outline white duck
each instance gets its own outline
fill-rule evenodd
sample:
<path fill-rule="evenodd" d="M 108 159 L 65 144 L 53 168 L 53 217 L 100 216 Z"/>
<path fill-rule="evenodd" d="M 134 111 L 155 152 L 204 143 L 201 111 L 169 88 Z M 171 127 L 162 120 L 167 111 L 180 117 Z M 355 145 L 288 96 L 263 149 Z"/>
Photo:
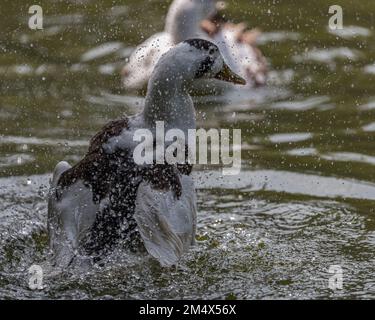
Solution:
<path fill-rule="evenodd" d="M 181 43 L 166 53 L 158 62 L 151 76 L 143 112 L 135 116 L 112 121 L 92 138 L 88 152 L 82 160 L 73 167 L 64 162 L 58 164 L 53 175 L 48 208 L 48 226 L 51 248 L 54 253 L 56 266 L 67 267 L 80 255 L 87 255 L 99 258 L 117 246 L 126 246 L 136 249 L 139 244 L 143 244 L 148 253 L 159 261 L 162 266 L 169 266 L 175 264 L 194 241 L 196 222 L 196 198 L 193 181 L 190 175 L 192 167 L 186 163 L 177 165 L 138 165 L 134 163 L 133 150 L 137 143 L 133 141 L 134 133 L 137 129 L 148 129 L 154 132 L 157 121 L 163 121 L 166 129 L 181 129 L 186 135 L 188 130 L 196 127 L 194 105 L 188 92 L 191 85 L 199 79 L 214 78 L 238 84 L 245 84 L 245 80 L 231 71 L 224 61 L 217 46 L 210 42 L 200 39 L 191 39 Z"/>
<path fill-rule="evenodd" d="M 172 47 L 182 41 L 195 37 L 203 38 L 215 43 L 221 51 L 230 68 L 247 80 L 247 88 L 265 84 L 267 71 L 266 60 L 255 44 L 259 31 L 255 30 L 247 31 L 245 23 L 235 24 L 226 22 L 219 18 L 219 10 L 225 7 L 222 1 L 212 0 L 174 0 L 170 7 L 168 12 L 164 31 L 152 36 L 134 50 L 122 72 L 124 87 L 129 90 L 140 89 L 146 87 L 151 74 L 159 58 Z M 205 81 L 196 81 L 192 90 L 207 93 L 206 86 L 213 86 Z M 215 83 L 216 88 L 222 84 Z M 227 88 L 231 86 L 223 86 Z"/>

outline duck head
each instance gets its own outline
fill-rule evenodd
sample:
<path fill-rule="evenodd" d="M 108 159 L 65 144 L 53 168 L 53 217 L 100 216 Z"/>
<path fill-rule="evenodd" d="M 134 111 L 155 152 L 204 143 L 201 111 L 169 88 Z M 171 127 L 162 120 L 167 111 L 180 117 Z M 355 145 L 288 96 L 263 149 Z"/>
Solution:
<path fill-rule="evenodd" d="M 216 45 L 209 41 L 203 39 L 195 38 L 186 40 L 173 48 L 163 55 L 157 64 L 151 78 L 158 78 L 160 81 L 160 76 L 169 80 L 169 86 L 182 85 L 188 89 L 189 85 L 193 82 L 200 79 L 216 79 L 241 85 L 245 85 L 246 81 L 230 69 Z"/>
<path fill-rule="evenodd" d="M 245 85 L 246 81 L 241 77 L 232 71 L 225 62 L 217 46 L 211 42 L 206 40 L 196 38 L 184 41 L 172 48 L 160 58 L 151 76 L 148 87 L 145 104 L 144 115 L 146 122 L 151 125 L 158 121 L 165 121 L 170 128 L 191 129 L 195 129 L 195 111 L 193 103 L 189 93 L 196 82 L 202 79 L 216 79 L 236 84 Z M 211 86 L 215 87 L 215 81 L 213 81 Z"/>

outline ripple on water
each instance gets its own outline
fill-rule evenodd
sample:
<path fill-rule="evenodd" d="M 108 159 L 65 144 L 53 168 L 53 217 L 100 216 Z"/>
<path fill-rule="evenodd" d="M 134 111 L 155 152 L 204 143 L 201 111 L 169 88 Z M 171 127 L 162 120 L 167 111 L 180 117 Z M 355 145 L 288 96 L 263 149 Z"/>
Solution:
<path fill-rule="evenodd" d="M 327 27 L 327 31 L 332 34 L 338 37 L 340 37 L 344 39 L 348 39 L 362 37 L 367 37 L 371 36 L 371 30 L 368 29 L 360 26 L 345 26 L 345 28 L 341 29 L 334 30 L 329 27 Z"/>
<path fill-rule="evenodd" d="M 17 154 L 13 154 L 8 156 L 2 157 L 0 157 L 0 168 L 11 166 L 24 165 L 22 164 L 33 162 L 35 159 L 35 157 L 29 154 L 24 153 L 21 153 Z"/>
<path fill-rule="evenodd" d="M 317 149 L 313 148 L 298 148 L 294 149 L 286 151 L 286 154 L 293 156 L 314 156 L 318 155 L 318 153 Z"/>
<path fill-rule="evenodd" d="M 247 186 L 249 177 L 258 178 L 256 172 L 242 173 L 243 181 L 239 181 L 235 189 L 231 190 L 219 186 L 212 173 L 210 179 L 203 179 L 207 185 L 199 184 L 199 207 L 197 244 L 184 258 L 178 268 L 164 269 L 149 257 L 118 250 L 105 260 L 105 264 L 89 269 L 75 269 L 59 272 L 48 269 L 48 252 L 46 234 L 46 210 L 45 197 L 48 175 L 0 179 L 0 253 L 1 257 L 0 270 L 0 297 L 35 298 L 91 298 L 100 299 L 123 298 L 225 298 L 230 296 L 240 298 L 308 298 L 327 297 L 332 295 L 328 288 L 329 266 L 335 264 L 342 265 L 345 273 L 345 285 L 352 289 L 340 294 L 345 297 L 375 297 L 374 284 L 369 273 L 374 271 L 374 233 L 365 228 L 365 217 L 360 215 L 349 205 L 339 201 L 315 198 L 301 201 L 284 199 L 275 201 L 262 195 L 265 189 L 237 191 L 237 186 Z M 27 289 L 26 270 L 34 263 L 41 263 L 46 270 L 45 289 L 36 293 Z M 343 180 L 331 180 L 331 188 L 339 188 Z M 353 181 L 346 195 L 358 186 Z M 268 183 L 274 183 L 278 175 L 268 178 Z M 291 181 L 300 181 L 306 177 L 301 175 Z"/>
<path fill-rule="evenodd" d="M 362 127 L 362 130 L 366 132 L 375 132 L 375 122 L 371 122 L 373 123 L 370 123 Z"/>
<path fill-rule="evenodd" d="M 355 153 L 347 152 L 331 152 L 333 153 L 329 153 L 321 155 L 321 158 L 326 160 L 333 161 L 356 162 L 363 163 L 364 163 L 372 165 L 375 165 L 375 157 L 372 156 Z"/>
<path fill-rule="evenodd" d="M 333 107 L 328 103 L 330 102 L 330 98 L 326 96 L 317 96 L 315 97 L 309 97 L 302 100 L 284 101 L 282 101 L 271 104 L 271 108 L 274 109 L 282 110 L 305 111 L 314 109 L 323 110 L 328 110 L 326 109 Z"/>
<path fill-rule="evenodd" d="M 296 41 L 300 39 L 301 35 L 300 34 L 296 32 L 284 31 L 276 31 L 274 32 L 265 32 L 261 34 L 257 40 L 257 43 L 264 45 L 265 44 L 275 42 L 292 41 Z"/>
<path fill-rule="evenodd" d="M 77 147 L 88 146 L 88 141 L 86 140 L 75 140 L 63 139 L 43 138 L 33 137 L 13 136 L 9 136 L 1 135 L 0 145 L 5 144 L 12 144 L 29 145 L 27 144 L 34 145 L 39 145 L 43 146 L 47 145 L 51 145 L 55 146 L 60 145 L 64 145 L 73 147 Z"/>
<path fill-rule="evenodd" d="M 310 133 L 281 133 L 279 134 L 275 134 L 268 136 L 268 140 L 273 143 L 277 144 L 278 143 L 285 143 L 300 142 L 312 139 L 314 134 Z"/>
<path fill-rule="evenodd" d="M 375 108 L 375 102 L 372 97 L 372 99 L 368 101 L 368 103 L 361 105 L 357 108 L 359 108 L 359 110 L 364 111 L 374 110 Z"/>
<path fill-rule="evenodd" d="M 81 61 L 84 62 L 88 62 L 96 59 L 101 58 L 110 54 L 112 54 L 119 51 L 123 46 L 124 45 L 120 42 L 110 42 L 102 44 L 95 48 L 93 48 L 88 51 L 81 56 Z"/>
<path fill-rule="evenodd" d="M 346 47 L 337 47 L 339 48 L 319 49 L 313 49 L 307 52 L 293 57 L 293 61 L 297 63 L 310 62 L 308 61 L 316 62 L 328 65 L 332 70 L 336 69 L 336 63 L 341 60 L 342 61 L 357 61 L 363 55 L 360 51 Z"/>
<path fill-rule="evenodd" d="M 375 64 L 372 64 L 365 66 L 363 70 L 364 70 L 365 73 L 370 74 L 375 74 Z"/>

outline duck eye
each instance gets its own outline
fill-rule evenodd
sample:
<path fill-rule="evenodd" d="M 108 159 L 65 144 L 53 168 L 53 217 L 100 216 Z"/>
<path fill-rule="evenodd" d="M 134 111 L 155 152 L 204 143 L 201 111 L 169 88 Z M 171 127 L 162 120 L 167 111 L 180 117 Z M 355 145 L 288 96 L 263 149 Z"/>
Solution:
<path fill-rule="evenodd" d="M 201 77 L 205 74 L 210 71 L 215 61 L 214 58 L 210 57 L 206 57 L 204 61 L 202 61 L 195 75 L 197 79 Z"/>
<path fill-rule="evenodd" d="M 209 55 L 213 55 L 215 53 L 215 49 L 214 48 L 210 48 L 209 51 Z"/>

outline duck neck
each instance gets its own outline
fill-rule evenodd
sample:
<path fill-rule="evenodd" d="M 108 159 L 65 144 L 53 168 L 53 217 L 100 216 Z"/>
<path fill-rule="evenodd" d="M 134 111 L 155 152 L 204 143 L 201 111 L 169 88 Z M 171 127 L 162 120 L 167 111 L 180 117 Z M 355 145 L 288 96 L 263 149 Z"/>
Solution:
<path fill-rule="evenodd" d="M 205 7 L 203 6 L 204 2 L 200 3 L 198 1 L 180 0 L 175 0 L 170 7 L 166 19 L 165 31 L 171 35 L 174 42 L 176 44 L 190 38 L 197 37 L 203 37 L 204 35 L 200 27 L 200 23 L 205 17 Z"/>
<path fill-rule="evenodd" d="M 176 77 L 176 74 L 168 76 L 168 72 L 161 73 L 155 72 L 153 77 L 150 80 L 145 103 L 145 107 L 143 113 L 144 120 L 146 125 L 151 128 L 156 128 L 156 121 L 164 121 L 165 131 L 172 129 L 179 129 L 183 131 L 187 134 L 188 129 L 196 129 L 196 123 L 195 110 L 191 96 L 189 95 L 182 77 Z"/>

